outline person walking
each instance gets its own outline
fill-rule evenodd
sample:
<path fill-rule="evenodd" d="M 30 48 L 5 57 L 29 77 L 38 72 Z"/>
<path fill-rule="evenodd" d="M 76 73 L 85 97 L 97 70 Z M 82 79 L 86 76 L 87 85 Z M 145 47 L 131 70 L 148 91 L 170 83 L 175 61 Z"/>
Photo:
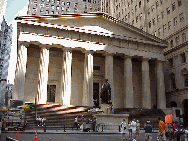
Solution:
<path fill-rule="evenodd" d="M 126 128 L 127 125 L 124 118 L 121 124 L 121 140 L 123 140 L 125 139 L 124 136 L 125 138 Z"/>
<path fill-rule="evenodd" d="M 139 141 L 140 128 L 140 125 L 139 120 L 137 120 L 136 125 L 136 139 Z"/>
<path fill-rule="evenodd" d="M 161 140 L 160 139 L 160 138 L 164 140 L 162 141 L 166 141 L 165 132 L 165 123 L 161 120 L 160 116 L 158 119 L 159 123 L 159 131 L 157 137 L 157 141 Z"/>
<path fill-rule="evenodd" d="M 133 141 L 136 141 L 136 123 L 134 118 L 132 122 L 131 121 L 131 126 L 133 137 Z"/>
<path fill-rule="evenodd" d="M 130 120 L 128 125 L 129 135 L 129 139 L 132 139 L 132 130 L 131 126 L 131 122 Z"/>
<path fill-rule="evenodd" d="M 152 126 L 150 125 L 150 121 L 148 120 L 147 119 L 146 124 L 144 127 L 145 133 L 145 141 L 151 141 L 152 139 Z"/>
<path fill-rule="evenodd" d="M 76 118 L 75 116 L 74 125 L 72 128 L 72 131 L 73 129 L 76 125 L 77 131 L 78 129 L 78 115 Z"/>

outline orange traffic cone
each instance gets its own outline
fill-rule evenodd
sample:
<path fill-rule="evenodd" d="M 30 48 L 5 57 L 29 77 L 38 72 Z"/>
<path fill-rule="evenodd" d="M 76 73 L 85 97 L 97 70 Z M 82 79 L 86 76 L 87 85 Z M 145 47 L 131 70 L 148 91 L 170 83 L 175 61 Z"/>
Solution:
<path fill-rule="evenodd" d="M 37 132 L 36 130 L 35 135 L 34 141 L 37 141 Z"/>
<path fill-rule="evenodd" d="M 18 139 L 19 134 L 17 130 L 16 139 L 17 141 Z"/>

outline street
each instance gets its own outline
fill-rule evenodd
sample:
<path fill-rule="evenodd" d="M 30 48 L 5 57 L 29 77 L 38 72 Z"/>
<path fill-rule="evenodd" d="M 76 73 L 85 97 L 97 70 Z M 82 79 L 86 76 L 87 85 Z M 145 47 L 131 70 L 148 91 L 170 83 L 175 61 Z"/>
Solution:
<path fill-rule="evenodd" d="M 120 138 L 121 134 L 93 134 L 89 133 L 91 134 L 38 134 L 37 137 L 38 141 L 112 141 L 121 140 Z M 30 134 L 20 133 L 19 136 L 19 141 L 33 141 L 34 139 L 34 134 Z M 11 137 L 15 139 L 16 135 L 15 133 L 2 133 L 2 141 L 5 141 L 7 136 Z M 157 133 L 153 133 L 152 136 L 152 141 L 156 141 L 156 139 Z M 140 141 L 145 141 L 144 137 L 144 133 L 141 133 L 140 136 Z M 126 134 L 126 138 L 125 141 L 129 141 L 128 136 L 128 134 Z"/>

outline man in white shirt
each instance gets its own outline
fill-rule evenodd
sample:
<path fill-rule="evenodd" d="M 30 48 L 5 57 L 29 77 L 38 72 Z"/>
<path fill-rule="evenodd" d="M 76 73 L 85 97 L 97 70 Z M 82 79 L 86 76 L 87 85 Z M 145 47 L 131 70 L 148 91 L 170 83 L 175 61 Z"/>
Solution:
<path fill-rule="evenodd" d="M 137 125 L 134 118 L 133 121 L 131 123 L 131 127 L 133 135 L 133 140 L 136 140 L 136 127 Z"/>

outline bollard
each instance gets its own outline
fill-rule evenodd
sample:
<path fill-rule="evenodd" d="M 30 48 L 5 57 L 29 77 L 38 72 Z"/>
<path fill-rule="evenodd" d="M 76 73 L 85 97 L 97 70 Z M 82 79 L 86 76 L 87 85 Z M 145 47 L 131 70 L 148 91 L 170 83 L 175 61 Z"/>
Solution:
<path fill-rule="evenodd" d="M 37 141 L 37 130 L 35 133 L 34 141 Z"/>
<path fill-rule="evenodd" d="M 121 129 L 119 125 L 119 132 L 121 132 Z"/>
<path fill-rule="evenodd" d="M 44 128 L 44 132 L 46 132 L 46 125 L 44 121 L 44 126 L 45 124 Z"/>
<path fill-rule="evenodd" d="M 19 134 L 17 130 L 16 136 L 16 140 L 18 140 L 18 139 Z"/>
<path fill-rule="evenodd" d="M 103 132 L 103 124 L 102 127 L 102 131 L 100 132 Z"/>
<path fill-rule="evenodd" d="M 65 123 L 64 126 L 64 132 L 66 132 L 65 127 Z"/>

